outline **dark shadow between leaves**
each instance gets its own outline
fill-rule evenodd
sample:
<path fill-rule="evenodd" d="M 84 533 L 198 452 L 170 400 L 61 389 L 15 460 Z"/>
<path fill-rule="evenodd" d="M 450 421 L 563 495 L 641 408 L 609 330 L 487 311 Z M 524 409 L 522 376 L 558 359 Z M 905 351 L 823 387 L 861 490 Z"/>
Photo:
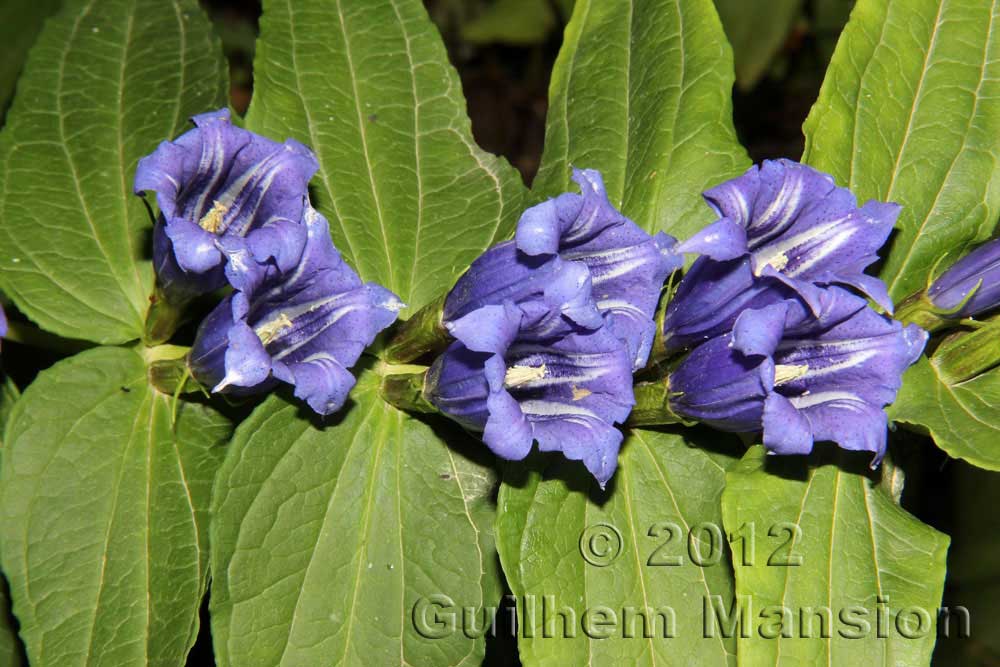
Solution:
<path fill-rule="evenodd" d="M 768 473 L 792 480 L 807 482 L 811 470 L 825 466 L 835 466 L 844 472 L 868 477 L 872 483 L 877 484 L 881 480 L 882 468 L 871 470 L 872 453 L 865 451 L 847 451 L 831 442 L 820 442 L 815 444 L 812 453 L 805 455 L 769 455 L 765 458 L 764 470 Z"/>

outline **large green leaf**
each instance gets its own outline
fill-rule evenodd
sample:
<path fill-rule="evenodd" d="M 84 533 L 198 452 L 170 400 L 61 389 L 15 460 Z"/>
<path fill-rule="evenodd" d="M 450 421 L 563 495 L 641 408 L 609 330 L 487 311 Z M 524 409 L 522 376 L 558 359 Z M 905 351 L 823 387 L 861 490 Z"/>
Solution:
<path fill-rule="evenodd" d="M 332 235 L 338 248 L 364 279 L 376 281 L 395 291 L 414 309 L 446 290 L 476 256 L 496 240 L 509 234 L 519 214 L 523 188 L 519 175 L 505 161 L 481 151 L 473 141 L 457 74 L 447 61 L 444 47 L 419 0 L 268 0 L 265 5 L 255 66 L 255 91 L 246 126 L 275 137 L 293 136 L 312 147 L 320 162 L 320 172 L 313 181 L 316 207 L 330 218 Z"/>
<path fill-rule="evenodd" d="M 717 632 L 710 636 L 702 624 L 704 605 L 715 596 L 728 608 L 733 598 L 733 580 L 721 527 L 720 499 L 725 479 L 725 468 L 737 459 L 721 454 L 709 454 L 675 434 L 636 430 L 625 440 L 618 470 L 606 493 L 599 492 L 588 473 L 578 463 L 558 459 L 545 471 L 513 465 L 505 476 L 498 500 L 497 543 L 507 580 L 519 603 L 519 650 L 523 665 L 735 665 L 735 642 Z M 664 626 L 671 627 L 670 638 L 664 638 Z"/>
<path fill-rule="evenodd" d="M 943 587 L 948 538 L 910 516 L 865 475 L 854 472 L 860 459 L 836 454 L 834 462 L 812 457 L 810 466 L 797 458 L 767 457 L 762 447 L 756 446 L 729 472 L 722 502 L 726 530 L 747 533 L 752 524 L 757 544 L 752 558 L 734 557 L 737 596 L 744 632 L 737 641 L 741 665 L 811 664 L 852 665 L 928 665 L 935 640 L 935 628 Z M 829 618 L 821 622 L 822 609 L 830 609 Z"/>
<path fill-rule="evenodd" d="M 448 599 L 454 605 L 440 611 L 462 617 L 462 607 L 497 606 L 501 592 L 492 535 L 494 476 L 491 469 L 469 458 L 489 453 L 457 429 L 443 425 L 434 429 L 386 405 L 378 394 L 378 375 L 367 370 L 361 377 L 346 411 L 324 425 L 305 419 L 301 405 L 273 396 L 239 427 L 216 483 L 211 533 L 213 582 L 211 601 L 213 640 L 220 665 L 476 665 L 483 659 L 483 637 L 466 637 L 460 624 L 438 638 L 434 612 Z"/>
<path fill-rule="evenodd" d="M 31 52 L 18 85 L 20 89 L 0 138 L 0 282 L 19 308 L 44 328 L 64 336 L 103 342 L 125 342 L 141 335 L 153 279 L 148 255 L 149 215 L 141 200 L 131 193 L 136 161 L 187 127 L 187 116 L 219 106 L 224 101 L 225 65 L 208 23 L 193 0 L 73 0 L 47 24 Z"/>
<path fill-rule="evenodd" d="M 0 583 L 0 665 L 7 667 L 18 667 L 23 664 L 23 646 L 16 634 L 15 623 L 12 613 L 8 586 L 4 578 Z M 0 432 L 6 425 L 14 405 L 20 395 L 15 384 L 8 378 L 4 378 L 0 386 Z M 2 443 L 0 443 L 0 453 L 2 453 Z"/>
<path fill-rule="evenodd" d="M 23 638 L 32 665 L 182 665 L 198 630 L 198 611 L 207 580 L 207 514 L 213 477 L 222 456 L 221 444 L 231 432 L 227 420 L 208 408 L 186 402 L 180 407 L 176 424 L 172 424 L 172 400 L 148 387 L 144 359 L 133 350 L 98 347 L 44 370 L 17 403 L 6 430 L 0 499 L 0 548 Z"/>
<path fill-rule="evenodd" d="M 62 0 L 8 0 L 0 6 L 0 41 L 4 46 L 4 56 L 0 61 L 0 126 L 4 117 L 7 105 L 12 95 L 27 52 L 38 35 L 44 20 L 58 9 Z"/>
<path fill-rule="evenodd" d="M 767 69 L 787 38 L 794 20 L 800 16 L 804 0 L 776 0 L 767 3 L 766 12 L 761 4 L 744 0 L 714 0 L 729 41 L 733 48 L 737 83 L 743 89 L 749 89 L 767 73 Z"/>
<path fill-rule="evenodd" d="M 888 410 L 891 418 L 928 433 L 939 447 L 955 458 L 961 458 L 983 468 L 1000 471 L 1000 370 L 995 369 L 962 383 L 951 385 L 941 377 L 933 361 L 923 358 L 904 375 L 903 385 L 895 402 Z"/>
<path fill-rule="evenodd" d="M 903 204 L 896 236 L 880 273 L 895 300 L 924 287 L 934 263 L 947 252 L 956 256 L 976 241 L 988 236 L 1000 214 L 1000 170 L 996 156 L 1000 153 L 1000 30 L 995 29 L 1000 9 L 1000 2 L 977 0 L 859 0 L 834 54 L 817 101 L 804 125 L 807 161 L 853 190 L 860 200 L 874 198 Z"/>
<path fill-rule="evenodd" d="M 598 169 L 603 173 L 611 201 L 645 230 L 665 230 L 679 237 L 687 236 L 712 220 L 711 210 L 701 201 L 701 191 L 741 172 L 748 164 L 745 150 L 737 142 L 731 119 L 732 53 L 712 3 L 704 0 L 671 0 L 657 3 L 637 0 L 579 0 L 565 33 L 564 42 L 552 74 L 545 146 L 540 171 L 532 188 L 540 194 L 550 196 L 577 188 L 570 180 L 571 166 Z"/>

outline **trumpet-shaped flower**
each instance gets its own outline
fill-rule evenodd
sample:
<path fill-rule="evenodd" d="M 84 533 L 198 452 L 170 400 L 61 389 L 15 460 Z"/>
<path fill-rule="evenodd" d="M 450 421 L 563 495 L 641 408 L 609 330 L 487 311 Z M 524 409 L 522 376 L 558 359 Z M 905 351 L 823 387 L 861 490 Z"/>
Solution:
<path fill-rule="evenodd" d="M 580 187 L 582 193 L 565 193 L 526 210 L 518 223 L 515 240 L 517 248 L 527 256 L 542 258 L 555 256 L 585 264 L 590 270 L 593 298 L 598 309 L 604 316 L 612 333 L 627 344 L 634 370 L 646 364 L 655 332 L 653 318 L 664 281 L 669 274 L 683 264 L 682 256 L 674 251 L 676 239 L 662 232 L 650 236 L 610 204 L 600 172 L 587 169 L 574 169 L 573 178 Z"/>
<path fill-rule="evenodd" d="M 779 160 L 752 167 L 743 175 L 706 191 L 705 199 L 721 218 L 677 247 L 677 251 L 702 253 L 683 280 L 665 315 L 665 347 L 676 350 L 721 334 L 730 329 L 743 307 L 759 307 L 797 296 L 815 312 L 819 308 L 823 287 L 831 285 L 849 286 L 870 297 L 890 313 L 893 307 L 885 286 L 880 280 L 864 273 L 865 268 L 877 260 L 877 251 L 887 240 L 899 212 L 899 205 L 870 201 L 859 208 L 851 191 L 836 186 L 832 178 L 807 166 L 786 160 Z M 704 312 L 706 303 L 724 304 L 719 312 Z"/>
<path fill-rule="evenodd" d="M 544 330 L 545 317 L 540 318 L 509 300 L 500 305 L 488 305 L 473 311 L 448 326 L 457 340 L 433 363 L 425 382 L 425 395 L 438 409 L 471 430 L 482 431 L 485 444 L 501 458 L 517 460 L 525 457 L 536 439 L 541 451 L 560 451 L 568 458 L 582 461 L 603 488 L 615 470 L 622 434 L 613 424 L 623 422 L 633 406 L 631 358 L 625 345 L 606 327 L 566 333 L 556 337 L 538 337 Z"/>
<path fill-rule="evenodd" d="M 134 186 L 136 193 L 155 192 L 160 215 L 154 230 L 153 259 L 159 283 L 166 293 L 182 299 L 212 291 L 226 284 L 222 268 L 227 252 L 219 242 L 225 238 L 228 252 L 241 245 L 255 262 L 271 264 L 286 272 L 297 264 L 306 241 L 306 230 L 301 224 L 308 181 L 319 166 L 310 150 L 292 139 L 281 144 L 230 124 L 228 109 L 194 116 L 195 128 L 173 141 L 163 142 L 153 153 L 139 161 Z"/>
<path fill-rule="evenodd" d="M 380 331 L 392 323 L 403 305 L 395 295 L 375 283 L 365 284 L 342 259 L 330 240 L 327 220 L 306 204 L 304 217 L 307 239 L 300 263 L 285 273 L 273 266 L 259 265 L 245 244 L 223 241 L 222 246 L 228 255 L 226 270 L 236 291 L 221 302 L 200 326 L 188 363 L 195 378 L 215 391 L 236 394 L 249 394 L 267 391 L 279 381 L 294 385 L 294 394 L 319 414 L 327 415 L 341 408 L 356 380 L 348 370 Z"/>
<path fill-rule="evenodd" d="M 905 326 L 869 308 L 864 300 L 839 287 L 829 287 L 816 294 L 818 315 L 792 299 L 739 314 L 732 331 L 710 340 L 695 348 L 670 377 L 671 407 L 674 413 L 711 424 L 719 429 L 741 432 L 763 431 L 763 443 L 773 454 L 810 453 L 815 441 L 833 441 L 845 449 L 873 451 L 876 466 L 885 452 L 887 418 L 883 408 L 895 399 L 904 370 L 918 359 L 928 338 L 926 332 L 914 325 Z"/>

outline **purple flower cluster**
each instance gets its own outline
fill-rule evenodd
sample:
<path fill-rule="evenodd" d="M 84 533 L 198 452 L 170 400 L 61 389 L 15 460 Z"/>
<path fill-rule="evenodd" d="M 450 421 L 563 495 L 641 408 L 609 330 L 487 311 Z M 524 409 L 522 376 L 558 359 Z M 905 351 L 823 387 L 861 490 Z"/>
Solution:
<path fill-rule="evenodd" d="M 566 193 L 526 210 L 518 223 L 515 240 L 493 246 L 473 263 L 448 295 L 443 312 L 444 325 L 456 340 L 433 364 L 427 376 L 425 393 L 437 408 L 471 430 L 483 431 L 483 441 L 500 457 L 517 460 L 526 456 L 535 440 L 543 451 L 559 450 L 570 459 L 581 460 L 602 486 L 614 473 L 622 434 L 614 425 L 625 420 L 633 406 L 632 372 L 646 364 L 655 333 L 654 314 L 665 277 L 682 263 L 675 251 L 676 240 L 662 233 L 650 237 L 609 203 L 601 176 L 593 170 L 575 170 L 574 177 L 582 192 Z"/>
<path fill-rule="evenodd" d="M 328 223 L 309 203 L 307 184 L 319 165 L 309 149 L 291 139 L 281 144 L 231 125 L 227 109 L 194 117 L 195 128 L 173 141 L 165 142 L 139 162 L 134 185 L 136 193 L 155 192 L 159 215 L 154 231 L 154 262 L 160 294 L 178 304 L 228 285 L 234 289 L 202 322 L 188 360 L 194 378 L 218 392 L 252 394 L 267 391 L 280 381 L 294 385 L 294 393 L 318 413 L 328 415 L 341 407 L 355 381 L 349 370 L 379 331 L 393 322 L 402 306 L 398 298 L 383 287 L 362 281 L 337 253 L 328 231 Z"/>
<path fill-rule="evenodd" d="M 664 318 L 664 346 L 672 352 L 691 350 L 669 377 L 671 410 L 682 417 L 699 420 L 726 431 L 763 432 L 763 444 L 773 453 L 809 453 L 815 441 L 833 441 L 846 449 L 872 451 L 874 466 L 884 456 L 887 422 L 883 408 L 894 400 L 904 370 L 920 356 L 928 334 L 915 325 L 905 326 L 873 310 L 858 292 L 890 311 L 892 306 L 883 283 L 863 273 L 887 238 L 898 214 L 897 205 L 870 201 L 859 208 L 849 190 L 836 187 L 831 178 L 804 165 L 780 159 L 751 169 L 743 175 L 708 191 L 704 197 L 721 218 L 678 248 L 702 253 L 682 280 Z"/>
<path fill-rule="evenodd" d="M 664 233 L 649 235 L 613 206 L 598 171 L 573 170 L 580 192 L 567 192 L 524 211 L 512 240 L 494 246 L 477 258 L 448 294 L 439 318 L 451 340 L 423 376 L 423 395 L 438 410 L 474 432 L 501 458 L 522 460 L 534 445 L 582 462 L 603 488 L 616 469 L 622 425 L 635 405 L 632 374 L 645 367 L 657 340 L 658 362 L 669 362 L 667 419 L 693 419 L 726 431 L 759 432 L 772 453 L 807 453 L 816 441 L 834 441 L 846 449 L 872 451 L 876 465 L 886 450 L 886 405 L 894 400 L 903 372 L 921 353 L 928 335 L 916 325 L 904 326 L 870 307 L 866 296 L 887 311 L 893 309 L 884 283 L 865 273 L 890 233 L 900 207 L 873 201 L 858 207 L 853 195 L 825 175 L 793 161 L 770 161 L 704 193 L 718 220 L 682 244 Z M 363 282 L 334 249 L 326 221 L 310 204 L 307 185 L 318 165 L 309 149 L 293 141 L 278 143 L 231 125 L 226 110 L 194 117 L 195 128 L 139 162 L 135 192 L 155 191 L 159 214 L 154 233 L 154 259 L 160 296 L 178 305 L 227 285 L 232 290 L 201 323 L 187 362 L 193 377 L 214 391 L 238 395 L 260 393 L 284 381 L 318 414 L 331 414 L 343 405 L 356 380 L 348 370 L 380 331 L 393 323 L 403 304 L 383 286 Z M 983 275 L 994 270 L 994 246 L 986 246 L 946 274 L 929 290 L 930 297 L 963 312 L 978 312 L 996 301 L 989 289 L 980 289 Z M 700 254 L 680 283 L 656 330 L 656 312 L 666 277 L 682 266 L 684 253 Z"/>

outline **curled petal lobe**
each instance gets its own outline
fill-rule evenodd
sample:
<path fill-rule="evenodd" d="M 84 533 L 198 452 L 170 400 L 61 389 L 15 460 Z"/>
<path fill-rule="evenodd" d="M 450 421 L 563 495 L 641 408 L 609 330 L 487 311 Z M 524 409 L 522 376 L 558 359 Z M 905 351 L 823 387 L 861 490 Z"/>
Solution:
<path fill-rule="evenodd" d="M 804 415 L 800 413 L 788 398 L 773 392 L 765 401 L 762 420 L 763 442 L 769 453 L 780 454 L 807 454 L 812 451 L 814 437 L 811 425 Z"/>
<path fill-rule="evenodd" d="M 723 261 L 740 258 L 747 253 L 747 233 L 744 226 L 727 218 L 721 218 L 698 232 L 688 239 L 676 246 L 677 253 L 697 253 L 711 258 L 718 261 Z"/>
<path fill-rule="evenodd" d="M 310 207 L 304 214 L 308 238 L 301 261 L 291 272 L 283 273 L 273 268 L 236 273 L 247 280 L 239 284 L 243 288 L 226 298 L 201 325 L 188 362 L 196 379 L 221 391 L 244 394 L 268 390 L 276 379 L 294 385 L 296 394 L 320 414 L 330 414 L 341 407 L 355 381 L 348 370 L 380 331 L 394 321 L 402 305 L 396 296 L 378 284 L 363 284 L 332 246 L 326 220 Z M 228 259 L 231 266 L 247 260 L 247 248 L 237 242 Z"/>

